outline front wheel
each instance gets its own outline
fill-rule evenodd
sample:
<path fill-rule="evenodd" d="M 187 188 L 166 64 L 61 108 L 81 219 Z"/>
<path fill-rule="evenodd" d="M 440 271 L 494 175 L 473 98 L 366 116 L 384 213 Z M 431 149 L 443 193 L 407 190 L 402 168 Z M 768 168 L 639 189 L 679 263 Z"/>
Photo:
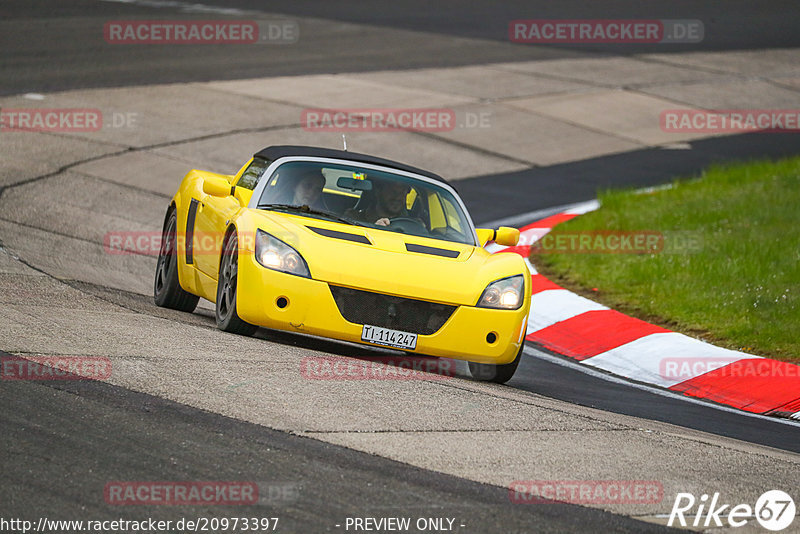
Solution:
<path fill-rule="evenodd" d="M 520 361 L 524 347 L 524 342 L 523 342 L 514 360 L 507 364 L 496 365 L 492 364 L 484 364 L 472 362 L 468 362 L 470 373 L 475 380 L 503 384 L 509 381 L 514 375 Z"/>
<path fill-rule="evenodd" d="M 161 243 L 154 280 L 154 301 L 157 306 L 188 312 L 194 311 L 200 298 L 182 289 L 179 283 L 178 274 L 178 252 L 176 244 L 177 240 L 177 218 L 176 213 L 173 209 L 170 214 L 161 237 Z"/>
<path fill-rule="evenodd" d="M 218 280 L 215 315 L 218 328 L 227 332 L 249 336 L 253 335 L 258 327 L 242 320 L 237 314 L 236 305 L 238 270 L 238 241 L 235 231 L 225 243 L 223 248 Z"/>

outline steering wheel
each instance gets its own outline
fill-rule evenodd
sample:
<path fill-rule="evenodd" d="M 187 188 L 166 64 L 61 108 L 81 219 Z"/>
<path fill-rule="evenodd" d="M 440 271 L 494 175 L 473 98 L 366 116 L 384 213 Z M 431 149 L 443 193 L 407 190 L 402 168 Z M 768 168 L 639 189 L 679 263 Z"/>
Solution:
<path fill-rule="evenodd" d="M 421 236 L 428 236 L 428 231 L 424 224 L 418 219 L 407 217 L 396 217 L 389 219 L 391 227 L 398 230 L 403 233 Z"/>

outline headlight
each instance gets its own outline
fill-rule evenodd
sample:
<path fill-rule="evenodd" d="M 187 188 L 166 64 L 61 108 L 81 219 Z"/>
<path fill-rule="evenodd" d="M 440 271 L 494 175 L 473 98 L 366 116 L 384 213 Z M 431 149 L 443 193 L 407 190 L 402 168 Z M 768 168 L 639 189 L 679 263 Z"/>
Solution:
<path fill-rule="evenodd" d="M 261 230 L 257 230 L 255 242 L 255 257 L 257 262 L 266 268 L 299 276 L 310 278 L 310 273 L 306 262 L 300 254 L 293 248 L 284 242 Z"/>
<path fill-rule="evenodd" d="M 488 285 L 478 302 L 477 307 L 501 309 L 518 309 L 522 304 L 524 297 L 524 280 L 523 275 L 517 275 L 498 280 Z"/>

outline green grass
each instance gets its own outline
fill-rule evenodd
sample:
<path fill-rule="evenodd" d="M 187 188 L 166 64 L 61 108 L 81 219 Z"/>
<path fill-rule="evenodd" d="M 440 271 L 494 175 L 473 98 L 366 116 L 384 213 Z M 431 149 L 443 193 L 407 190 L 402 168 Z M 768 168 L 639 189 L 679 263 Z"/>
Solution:
<path fill-rule="evenodd" d="M 696 178 L 675 181 L 670 188 L 639 194 L 631 190 L 602 192 L 599 196 L 602 206 L 598 211 L 578 217 L 557 227 L 560 232 L 603 230 L 654 230 L 665 234 L 665 251 L 651 254 L 534 254 L 531 259 L 542 272 L 561 284 L 625 313 L 734 349 L 800 363 L 800 157 L 773 162 L 763 161 L 712 167 Z M 700 246 L 692 251 L 680 250 L 687 237 L 699 240 Z"/>

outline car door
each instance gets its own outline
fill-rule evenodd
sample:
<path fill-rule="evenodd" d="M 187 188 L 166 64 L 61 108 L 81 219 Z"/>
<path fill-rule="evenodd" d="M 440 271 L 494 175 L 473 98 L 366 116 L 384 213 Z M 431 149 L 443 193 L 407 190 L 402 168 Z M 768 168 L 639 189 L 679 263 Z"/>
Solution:
<path fill-rule="evenodd" d="M 236 186 L 238 199 L 232 196 L 222 198 L 208 195 L 197 201 L 192 245 L 195 266 L 198 270 L 217 280 L 223 238 L 230 222 L 241 206 L 246 204 L 255 188 L 272 161 L 261 158 L 252 158 L 238 178 L 234 180 Z"/>
<path fill-rule="evenodd" d="M 216 197 L 209 195 L 203 195 L 197 203 L 194 230 L 192 238 L 192 254 L 195 266 L 199 271 L 217 280 L 222 241 L 231 219 L 242 208 L 239 200 L 233 196 L 222 197 Z"/>

